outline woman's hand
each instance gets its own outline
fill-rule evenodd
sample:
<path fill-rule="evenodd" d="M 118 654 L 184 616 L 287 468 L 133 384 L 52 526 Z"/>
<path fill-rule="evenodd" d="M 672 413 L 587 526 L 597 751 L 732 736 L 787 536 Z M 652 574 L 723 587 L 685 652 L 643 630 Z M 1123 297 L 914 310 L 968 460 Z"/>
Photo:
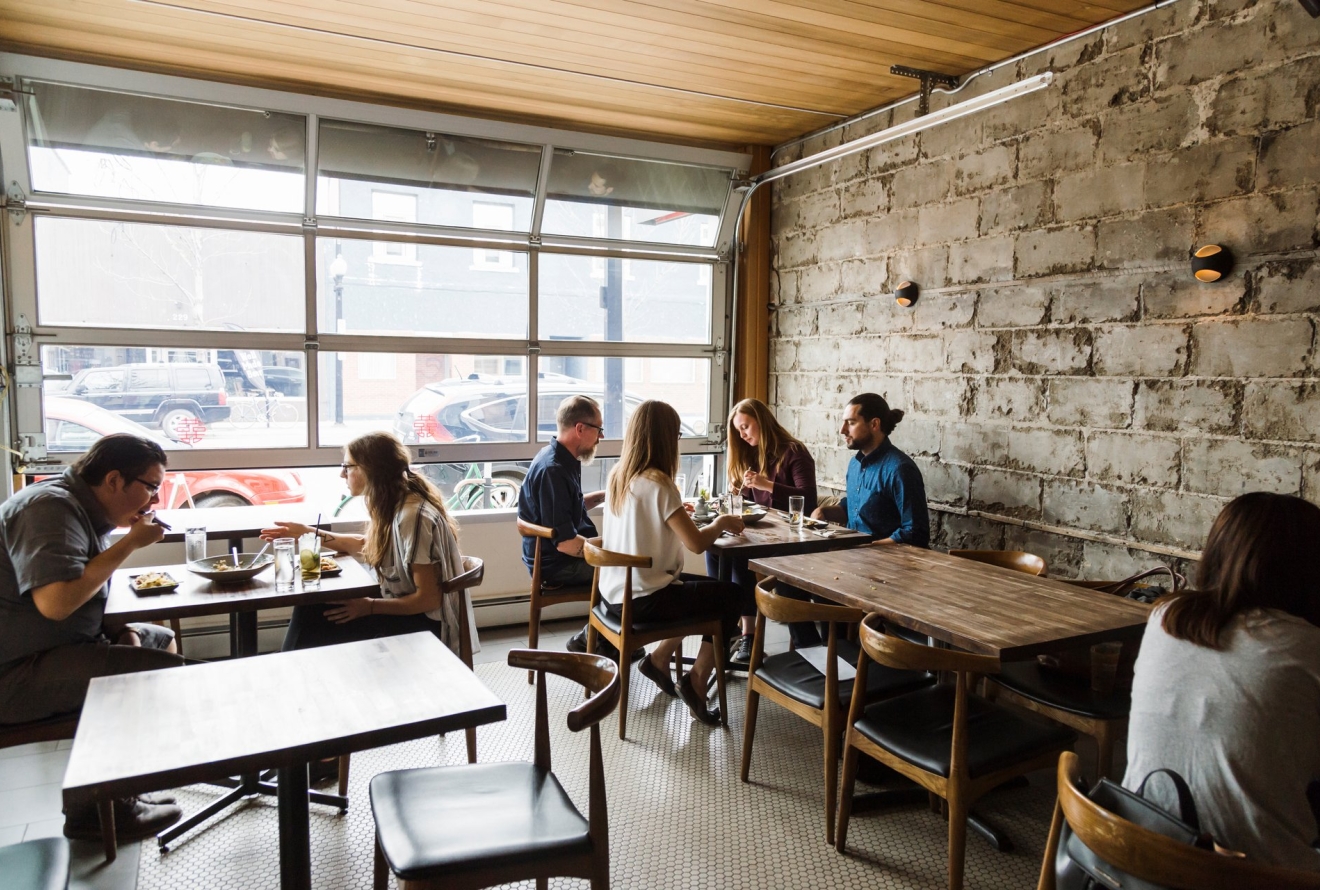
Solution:
<path fill-rule="evenodd" d="M 333 623 L 342 624 L 372 614 L 373 599 L 364 597 L 341 601 L 332 602 L 324 613 L 325 617 Z"/>
<path fill-rule="evenodd" d="M 773 480 L 763 474 L 750 469 L 744 473 L 743 482 L 745 488 L 770 492 L 772 492 L 774 487 Z"/>
<path fill-rule="evenodd" d="M 260 533 L 261 540 L 272 541 L 278 538 L 291 537 L 295 538 L 313 531 L 312 527 L 298 523 L 283 523 L 277 522 L 274 526 L 262 529 Z"/>
<path fill-rule="evenodd" d="M 712 524 L 719 529 L 720 533 L 727 532 L 734 535 L 740 535 L 743 533 L 745 526 L 743 519 L 739 516 L 735 516 L 731 514 L 722 514 L 716 518 Z"/>

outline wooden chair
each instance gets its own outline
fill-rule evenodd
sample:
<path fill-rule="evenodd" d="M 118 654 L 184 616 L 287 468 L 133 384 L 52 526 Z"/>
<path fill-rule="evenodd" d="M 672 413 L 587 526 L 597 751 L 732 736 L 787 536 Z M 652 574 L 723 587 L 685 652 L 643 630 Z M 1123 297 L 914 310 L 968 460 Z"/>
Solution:
<path fill-rule="evenodd" d="M 535 537 L 533 566 L 531 575 L 528 644 L 529 648 L 538 649 L 542 610 L 553 605 L 571 602 L 588 602 L 591 597 L 591 589 L 588 585 L 559 588 L 548 592 L 544 590 L 542 576 L 542 542 L 553 539 L 553 530 L 548 527 L 536 525 L 518 518 L 517 527 L 522 537 Z M 534 681 L 534 672 L 529 671 L 528 678 L 529 685 Z"/>
<path fill-rule="evenodd" d="M 611 642 L 620 653 L 618 657 L 622 702 L 618 712 L 619 738 L 625 740 L 631 662 L 628 655 L 637 647 L 671 638 L 698 635 L 711 635 L 714 645 L 717 685 L 722 724 L 727 727 L 724 656 L 727 647 L 719 617 L 696 620 L 687 619 L 654 623 L 635 623 L 632 619 L 633 595 L 633 568 L 650 568 L 652 558 L 602 550 L 599 538 L 587 543 L 584 548 L 585 560 L 595 568 L 591 593 L 588 632 L 588 651 L 593 652 L 598 634 Z M 625 569 L 625 580 L 620 619 L 612 618 L 598 590 L 601 567 L 621 567 Z M 682 656 L 674 659 L 677 670 L 682 671 Z"/>
<path fill-rule="evenodd" d="M 1037 576 L 1044 576 L 1047 572 L 1047 565 L 1044 559 L 1034 554 L 1023 551 L 989 550 L 972 550 L 954 549 L 948 551 L 949 555 L 972 560 Z"/>
<path fill-rule="evenodd" d="M 458 604 L 460 646 L 459 657 L 469 669 L 473 669 L 473 648 L 470 625 L 467 619 L 467 591 L 480 585 L 484 578 L 484 561 L 478 557 L 462 556 L 464 572 L 441 584 L 442 597 L 450 593 L 459 593 Z M 338 794 L 342 797 L 347 796 L 351 756 L 347 754 L 339 756 L 338 769 Z M 469 764 L 477 763 L 477 748 L 476 727 L 468 727 L 465 732 Z"/>
<path fill-rule="evenodd" d="M 34 840 L 0 847 L 0 875 L 4 876 L 4 887 L 8 890 L 68 890 L 70 858 L 68 842 L 62 836 Z"/>
<path fill-rule="evenodd" d="M 885 632 L 880 616 L 872 613 L 859 626 L 862 650 L 849 711 L 842 784 L 835 844 L 837 851 L 844 852 L 860 752 L 869 755 L 947 801 L 949 846 L 948 883 L 950 890 L 960 890 L 963 880 L 967 818 L 971 805 L 985 793 L 1012 778 L 1052 765 L 1060 752 L 1074 744 L 1076 733 L 1056 725 L 1037 723 L 974 695 L 970 690 L 977 675 L 998 673 L 1000 663 L 993 657 L 919 645 Z M 952 673 L 953 681 L 866 705 L 867 676 L 872 661 L 894 669 Z"/>
<path fill-rule="evenodd" d="M 986 695 L 992 701 L 999 700 L 1043 715 L 1090 737 L 1096 742 L 1097 754 L 1094 775 L 1112 777 L 1115 745 L 1127 733 L 1132 693 L 1121 684 L 1106 690 L 1095 688 L 1087 671 L 1075 677 L 1044 667 L 1036 660 L 1003 665 L 1001 673 L 993 678 L 987 678 Z M 1162 566 L 1119 581 L 1069 581 L 1065 583 L 1122 596 L 1131 590 L 1139 580 L 1153 574 L 1168 573 L 1176 590 L 1183 581 L 1182 576 Z M 1117 656 L 1116 673 L 1123 674 L 1129 672 L 1135 660 L 1140 641 L 1127 641 L 1122 644 Z"/>
<path fill-rule="evenodd" d="M 607 807 L 599 722 L 618 706 L 620 694 L 619 669 L 603 656 L 526 649 L 509 652 L 508 665 L 537 673 L 534 763 L 510 762 L 392 771 L 374 776 L 369 790 L 376 827 L 374 890 L 386 889 L 389 869 L 399 877 L 400 890 L 435 888 L 469 890 L 535 878 L 539 889 L 553 876 L 589 878 L 593 890 L 608 890 L 610 878 Z M 590 697 L 568 713 L 567 724 L 572 733 L 590 728 L 589 814 L 583 818 L 552 771 L 545 673 L 561 675 L 584 686 Z"/>
<path fill-rule="evenodd" d="M 1067 822 L 1078 839 L 1102 859 L 1134 878 L 1174 890 L 1317 890 L 1320 886 L 1320 873 L 1281 868 L 1184 844 L 1137 825 L 1099 806 L 1087 797 L 1082 784 L 1077 755 L 1066 751 L 1059 759 L 1057 774 L 1058 795 L 1037 890 L 1055 890 L 1055 863 L 1063 822 Z"/>
<path fill-rule="evenodd" d="M 856 643 L 840 638 L 837 626 L 860 623 L 865 613 L 849 607 L 806 602 L 778 595 L 772 590 L 776 580 L 772 577 L 755 587 L 757 611 L 749 677 L 740 773 L 741 780 L 747 783 L 759 704 L 762 695 L 823 730 L 826 842 L 834 843 L 840 741 L 854 680 L 839 680 L 838 659 L 855 665 L 861 652 Z M 823 675 L 796 650 L 765 658 L 764 636 L 767 619 L 783 623 L 798 621 L 827 622 L 826 671 Z M 915 690 L 934 683 L 934 677 L 926 673 L 899 671 L 873 665 L 867 676 L 867 702 Z"/>

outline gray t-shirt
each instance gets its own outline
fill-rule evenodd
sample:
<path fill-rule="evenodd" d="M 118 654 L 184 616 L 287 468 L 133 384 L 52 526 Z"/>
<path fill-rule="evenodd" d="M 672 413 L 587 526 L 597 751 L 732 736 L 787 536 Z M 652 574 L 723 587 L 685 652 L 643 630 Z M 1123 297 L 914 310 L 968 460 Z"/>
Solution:
<path fill-rule="evenodd" d="M 1237 615 L 1221 635 L 1223 650 L 1214 650 L 1169 636 L 1160 625 L 1164 610 L 1156 609 L 1148 623 L 1136 663 L 1124 787 L 1135 789 L 1151 771 L 1170 767 L 1188 780 L 1202 825 L 1218 843 L 1264 863 L 1320 872 L 1320 853 L 1310 847 L 1317 834 L 1317 822 L 1305 796 L 1309 782 L 1320 778 L 1320 629 L 1297 617 L 1277 611 L 1255 610 Z M 1168 808 L 1175 805 L 1167 782 L 1153 780 L 1147 795 Z"/>
<path fill-rule="evenodd" d="M 48 584 L 80 578 L 87 563 L 107 546 L 105 536 L 114 528 L 90 488 L 69 469 L 61 476 L 26 487 L 0 505 L 0 667 L 21 658 L 67 644 L 92 642 L 101 632 L 107 592 L 104 588 L 63 621 L 54 621 L 41 615 L 32 599 L 31 591 Z"/>

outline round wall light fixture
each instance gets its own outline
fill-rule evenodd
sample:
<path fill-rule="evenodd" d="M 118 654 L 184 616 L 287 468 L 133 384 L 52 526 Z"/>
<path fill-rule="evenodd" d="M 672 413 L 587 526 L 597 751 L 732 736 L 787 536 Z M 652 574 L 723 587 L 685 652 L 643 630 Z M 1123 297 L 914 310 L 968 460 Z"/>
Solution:
<path fill-rule="evenodd" d="M 1202 247 L 1194 251 L 1191 257 L 1191 269 L 1195 278 L 1201 282 L 1208 283 L 1218 281 L 1227 276 L 1232 269 L 1234 262 L 1233 256 L 1229 249 L 1220 245 L 1211 244 Z"/>
<path fill-rule="evenodd" d="M 910 307 L 917 301 L 918 297 L 919 289 L 917 284 L 913 282 L 904 280 L 898 285 L 894 292 L 894 296 L 899 306 L 906 307 Z"/>

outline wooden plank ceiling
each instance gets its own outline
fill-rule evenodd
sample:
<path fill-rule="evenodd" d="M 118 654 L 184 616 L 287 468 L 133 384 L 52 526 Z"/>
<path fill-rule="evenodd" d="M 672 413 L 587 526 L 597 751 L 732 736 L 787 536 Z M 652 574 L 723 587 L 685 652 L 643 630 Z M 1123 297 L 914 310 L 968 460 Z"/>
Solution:
<path fill-rule="evenodd" d="M 21 52 L 495 118 L 693 143 L 732 145 L 775 144 L 914 92 L 916 82 L 888 74 L 893 63 L 961 75 L 1144 5 L 1140 0 L 718 0 L 0 0 L 0 48 Z"/>

